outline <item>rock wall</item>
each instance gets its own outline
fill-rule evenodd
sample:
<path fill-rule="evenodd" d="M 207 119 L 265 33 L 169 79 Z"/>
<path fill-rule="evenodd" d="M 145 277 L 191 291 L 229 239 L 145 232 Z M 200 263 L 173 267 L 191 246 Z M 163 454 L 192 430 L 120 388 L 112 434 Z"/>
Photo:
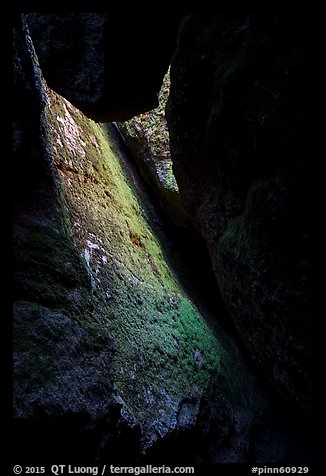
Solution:
<path fill-rule="evenodd" d="M 94 455 L 98 437 L 92 434 L 107 413 L 114 396 L 112 375 L 115 346 L 113 340 L 105 328 L 97 324 L 95 316 L 93 330 L 86 322 L 95 313 L 92 292 L 86 266 L 74 243 L 65 197 L 59 183 L 48 138 L 48 126 L 45 112 L 47 101 L 46 91 L 32 43 L 25 23 L 19 21 L 14 31 L 13 157 L 15 165 L 14 182 L 14 209 L 13 244 L 14 267 L 13 346 L 14 448 L 17 456 L 34 459 L 35 451 L 44 458 L 54 447 L 62 455 L 77 457 L 81 448 L 89 448 L 88 452 Z M 72 439 L 76 441 L 75 447 L 70 444 Z"/>
<path fill-rule="evenodd" d="M 311 410 L 311 371 L 312 359 L 311 322 L 313 307 L 311 291 L 313 258 L 312 233 L 312 180 L 313 160 L 309 151 L 313 141 L 311 122 L 314 99 L 311 56 L 311 31 L 308 18 L 298 13 L 287 15 L 265 14 L 189 14 L 183 20 L 171 68 L 171 91 L 167 114 L 174 171 L 184 206 L 207 243 L 216 277 L 223 297 L 240 335 L 255 361 L 286 398 L 294 402 L 307 415 Z"/>
<path fill-rule="evenodd" d="M 169 239 L 140 194 L 137 176 L 131 174 L 124 156 L 119 153 L 107 129 L 86 118 L 79 110 L 48 87 L 42 76 L 25 21 L 15 28 L 15 91 L 14 118 L 15 203 L 14 240 L 15 265 L 14 310 L 14 421 L 15 455 L 35 461 L 36 456 L 53 463 L 54 456 L 68 462 L 97 461 L 113 462 L 160 461 L 236 462 L 269 460 L 301 463 L 309 461 L 309 446 L 305 441 L 306 428 L 286 428 L 289 421 L 270 417 L 282 414 L 282 407 L 250 368 L 232 340 L 217 325 L 213 329 L 194 306 L 176 278 L 167 260 Z M 192 442 L 192 454 L 184 451 L 185 441 Z"/>

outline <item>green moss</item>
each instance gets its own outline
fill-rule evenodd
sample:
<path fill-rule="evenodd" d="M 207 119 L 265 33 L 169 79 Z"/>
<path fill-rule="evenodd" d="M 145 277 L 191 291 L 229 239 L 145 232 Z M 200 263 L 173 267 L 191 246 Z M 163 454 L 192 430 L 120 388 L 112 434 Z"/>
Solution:
<path fill-rule="evenodd" d="M 66 101 L 47 89 L 48 103 L 46 110 L 47 129 L 58 214 L 45 225 L 35 224 L 19 231 L 16 246 L 18 278 L 22 297 L 56 309 L 63 308 L 76 323 L 92 336 L 111 335 L 116 344 L 114 380 L 117 389 L 136 418 L 145 425 L 148 418 L 161 419 L 164 412 L 173 407 L 167 399 L 175 401 L 190 395 L 200 395 L 207 389 L 212 377 L 219 369 L 222 352 L 205 321 L 186 296 L 167 262 L 159 239 L 160 231 L 154 230 L 153 217 L 144 205 L 132 177 L 119 156 L 106 129 L 86 118 Z M 16 348 L 20 351 L 31 344 L 17 336 Z M 80 301 L 76 303 L 72 297 L 77 289 Z"/>
<path fill-rule="evenodd" d="M 201 317 L 188 300 L 184 297 L 179 296 L 179 308 L 175 309 L 170 303 L 168 295 L 161 295 L 161 300 L 154 296 L 160 305 L 159 312 L 149 306 L 148 309 L 142 309 L 142 315 L 129 313 L 127 322 L 117 319 L 111 327 L 111 331 L 118 344 L 116 359 L 116 378 L 117 386 L 122 392 L 127 402 L 133 403 L 136 394 L 145 399 L 144 388 L 150 386 L 153 392 L 159 393 L 164 390 L 180 397 L 187 391 L 193 394 L 200 389 L 207 388 L 212 375 L 217 372 L 219 363 L 219 356 L 215 339 Z M 195 360 L 196 349 L 200 350 L 203 357 L 203 363 L 199 365 Z"/>

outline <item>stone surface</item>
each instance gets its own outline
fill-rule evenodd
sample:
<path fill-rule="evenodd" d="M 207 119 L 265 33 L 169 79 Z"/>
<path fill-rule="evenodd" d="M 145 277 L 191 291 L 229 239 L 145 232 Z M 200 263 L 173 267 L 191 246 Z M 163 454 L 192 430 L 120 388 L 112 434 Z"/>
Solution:
<path fill-rule="evenodd" d="M 159 96 L 159 106 L 153 110 L 135 117 L 128 121 L 116 123 L 117 127 L 131 155 L 136 162 L 146 183 L 158 201 L 162 210 L 171 222 L 178 227 L 187 227 L 188 223 L 180 200 L 178 188 L 173 172 L 169 141 L 169 136 L 165 114 L 165 109 L 170 90 L 170 76 L 168 71 L 164 78 L 161 90 Z"/>
<path fill-rule="evenodd" d="M 242 338 L 256 362 L 285 396 L 295 402 L 305 414 L 311 412 L 311 367 L 312 267 L 313 259 L 311 235 L 313 161 L 310 156 L 312 137 L 311 117 L 314 100 L 311 57 L 311 41 L 309 21 L 305 16 L 295 13 L 289 15 L 243 14 L 188 14 L 183 21 L 171 68 L 171 91 L 167 114 L 173 163 L 183 205 L 206 241 L 223 298 Z"/>
<path fill-rule="evenodd" d="M 13 261 L 14 267 L 13 345 L 14 349 L 13 401 L 14 413 L 13 434 L 15 451 L 26 459 L 32 458 L 36 447 L 39 456 L 45 459 L 54 446 L 60 455 L 75 457 L 84 446 L 94 458 L 101 437 L 93 433 L 106 415 L 110 416 L 114 394 L 112 376 L 115 345 L 107 330 L 97 325 L 91 329 L 79 317 L 87 318 L 93 312 L 92 293 L 86 268 L 72 240 L 62 195 L 55 182 L 46 137 L 46 120 L 45 115 L 46 97 L 41 74 L 28 30 L 24 22 L 18 21 L 14 31 L 13 158 L 15 163 L 14 184 Z M 75 440 L 76 446 L 70 444 Z"/>
<path fill-rule="evenodd" d="M 175 42 L 180 15 L 178 9 L 166 6 L 158 13 L 155 7 L 133 7 L 129 5 L 127 9 L 119 6 L 112 7 L 108 13 L 28 13 L 28 23 L 33 35 L 33 39 L 42 69 L 49 86 L 65 97 L 90 117 L 101 122 L 127 119 L 142 112 L 150 110 L 158 105 L 158 95 L 164 75 L 168 68 Z"/>
<path fill-rule="evenodd" d="M 15 175 L 14 259 L 15 271 L 14 296 L 14 434 L 15 456 L 34 461 L 37 456 L 53 464 L 53 457 L 69 462 L 128 462 L 169 461 L 232 462 L 259 461 L 263 457 L 272 462 L 302 463 L 310 461 L 310 447 L 305 441 L 308 428 L 292 426 L 288 409 L 278 427 L 271 415 L 280 415 L 282 408 L 274 395 L 250 367 L 234 341 L 217 325 L 209 325 L 193 304 L 177 279 L 168 256 L 173 247 L 160 222 L 146 202 L 125 157 L 119 152 L 107 128 L 88 119 L 71 104 L 49 88 L 43 79 L 27 28 L 23 22 L 15 28 L 15 60 L 14 147 Z"/>
<path fill-rule="evenodd" d="M 135 186 L 134 181 L 105 128 L 89 120 L 69 103 L 48 88 L 41 75 L 28 31 L 25 26 L 16 29 L 16 88 L 21 107 L 30 100 L 32 113 L 21 118 L 17 106 L 17 122 L 15 126 L 15 158 L 20 166 L 16 176 L 14 239 L 15 265 L 14 368 L 14 410 L 18 442 L 23 428 L 31 428 L 28 447 L 41 444 L 40 433 L 49 436 L 67 432 L 78 441 L 80 431 L 90 446 L 89 455 L 94 457 L 95 446 L 103 448 L 103 459 L 115 448 L 119 454 L 130 435 L 138 456 L 170 433 L 185 425 L 184 419 L 177 420 L 184 399 L 192 399 L 198 403 L 226 351 L 221 348 L 204 320 L 181 289 L 163 255 L 164 230 L 152 229 L 155 218 L 147 208 Z M 195 348 L 200 348 L 205 356 L 205 366 L 199 367 L 194 358 Z M 196 424 L 196 411 L 187 416 L 187 425 Z M 179 347 L 173 345 L 174 339 L 178 339 Z"/>

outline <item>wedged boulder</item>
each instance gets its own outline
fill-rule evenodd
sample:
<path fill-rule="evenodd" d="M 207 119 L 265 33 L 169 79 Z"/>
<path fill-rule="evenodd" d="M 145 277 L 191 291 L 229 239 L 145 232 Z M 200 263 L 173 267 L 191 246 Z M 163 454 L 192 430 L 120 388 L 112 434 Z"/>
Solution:
<path fill-rule="evenodd" d="M 262 454 L 267 461 L 305 463 L 310 461 L 310 447 L 305 441 L 307 430 L 306 426 L 295 427 L 288 413 L 277 426 L 271 416 L 282 412 L 279 402 L 248 364 L 234 341 L 218 325 L 211 326 L 190 300 L 177 278 L 167 259 L 173 244 L 136 186 L 135 177 L 107 129 L 88 119 L 70 103 L 49 88 L 43 78 L 27 27 L 24 22 L 15 28 L 15 98 L 14 149 L 15 177 L 14 254 L 15 275 L 14 290 L 14 432 L 15 458 L 35 461 L 36 456 L 52 464 L 54 456 L 68 462 L 147 462 L 157 457 L 160 462 L 188 460 L 206 462 L 257 462 Z M 185 442 L 192 442 L 190 455 Z"/>
<path fill-rule="evenodd" d="M 128 119 L 135 115 L 151 109 L 158 105 L 158 94 L 165 74 L 168 68 L 175 44 L 180 15 L 179 9 L 166 6 L 158 13 L 156 6 L 143 8 L 137 4 L 137 8 L 114 7 L 105 13 L 31 13 L 26 16 L 43 73 L 50 87 L 67 99 L 91 118 L 101 122 Z"/>
<path fill-rule="evenodd" d="M 75 446 L 83 448 L 82 457 L 86 459 L 103 458 L 142 458 L 145 452 L 180 430 L 196 425 L 199 403 L 210 383 L 211 376 L 219 371 L 220 359 L 228 360 L 228 351 L 220 346 L 204 319 L 186 295 L 165 258 L 161 242 L 168 242 L 163 229 L 159 228 L 152 210 L 146 205 L 134 184 L 134 180 L 106 128 L 91 121 L 70 103 L 50 89 L 42 77 L 27 27 L 24 22 L 15 29 L 15 82 L 17 97 L 30 105 L 30 114 L 15 109 L 15 159 L 17 164 L 14 227 L 14 417 L 16 450 L 27 455 L 41 448 L 43 456 L 49 459 L 54 446 L 60 457 L 66 457 Z M 194 409 L 184 404 L 192 401 Z M 70 438 L 75 444 L 66 444 Z"/>

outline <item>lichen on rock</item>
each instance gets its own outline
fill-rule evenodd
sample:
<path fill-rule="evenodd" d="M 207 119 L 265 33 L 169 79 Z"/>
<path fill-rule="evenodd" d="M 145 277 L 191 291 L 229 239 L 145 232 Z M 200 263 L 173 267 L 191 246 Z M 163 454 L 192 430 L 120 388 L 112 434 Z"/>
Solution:
<path fill-rule="evenodd" d="M 54 211 L 49 217 L 41 199 L 35 201 L 33 216 L 16 221 L 17 288 L 15 383 L 16 384 L 16 417 L 33 419 L 39 407 L 54 417 L 67 413 L 90 412 L 75 393 L 86 391 L 87 378 L 98 388 L 100 403 L 93 424 L 107 412 L 114 394 L 122 406 L 121 413 L 127 413 L 141 427 L 143 450 L 178 426 L 177 416 L 180 403 L 185 397 L 200 399 L 220 364 L 219 346 L 203 318 L 189 301 L 163 256 L 158 229 L 153 233 L 151 219 L 105 128 L 88 119 L 68 102 L 49 89 L 43 81 L 43 88 L 46 101 L 41 121 L 42 133 L 41 150 L 48 168 L 52 190 L 48 198 Z M 91 364 L 99 367 L 85 366 L 82 361 L 90 357 L 88 350 L 82 359 L 78 349 L 93 344 L 97 341 L 109 344 L 108 360 Z M 196 364 L 193 353 L 198 347 L 206 358 L 202 367 Z M 31 362 L 36 366 L 37 380 L 26 371 Z M 107 377 L 108 388 L 97 380 L 97 374 L 100 379 Z M 72 406 L 64 405 L 69 393 Z M 176 338 L 179 343 L 178 349 L 172 344 Z M 28 405 L 30 401 L 38 401 L 38 405 Z M 75 336 L 68 330 L 75 326 Z M 48 332 L 41 331 L 48 324 Z M 60 388 L 61 394 L 51 389 Z M 70 392 L 74 381 L 76 389 Z M 102 351 L 97 354 L 101 360 Z"/>
<path fill-rule="evenodd" d="M 173 244 L 157 218 L 154 209 L 146 203 L 126 158 L 116 146 L 109 126 L 97 124 L 48 87 L 42 76 L 25 22 L 15 32 L 16 73 L 15 90 L 15 192 L 14 253 L 15 257 L 14 318 L 14 406 L 15 442 L 19 453 L 25 450 L 28 458 L 36 453 L 48 456 L 52 464 L 54 456 L 71 460 L 74 445 L 76 460 L 144 462 L 156 449 L 165 448 L 164 455 L 169 462 L 171 451 L 180 463 L 183 442 L 192 440 L 191 452 L 185 447 L 186 457 L 195 462 L 240 462 L 258 460 L 261 446 L 271 461 L 293 461 L 291 450 L 305 462 L 310 453 L 302 449 L 302 440 L 287 445 L 289 431 L 284 424 L 270 419 L 278 407 L 245 360 L 234 340 L 216 324 L 208 323 L 192 302 L 178 280 L 168 258 Z"/>
<path fill-rule="evenodd" d="M 165 111 L 170 89 L 170 68 L 164 77 L 161 89 L 158 97 L 159 103 L 158 107 L 135 117 L 125 122 L 118 122 L 117 126 L 127 146 L 132 153 L 133 157 L 136 161 L 145 180 L 158 199 L 162 207 L 167 213 L 168 218 L 177 225 L 185 224 L 186 220 L 180 199 L 178 186 L 174 175 L 169 142 L 169 132 L 165 115 Z"/>
<path fill-rule="evenodd" d="M 156 169 L 157 176 L 163 187 L 178 192 L 178 187 L 172 169 L 172 163 L 169 145 L 169 136 L 165 114 L 165 110 L 170 88 L 170 71 L 169 69 L 164 78 L 162 86 L 159 95 L 159 106 L 151 111 L 144 113 L 129 120 L 118 124 L 119 129 L 127 141 L 133 140 L 134 142 L 138 141 L 138 147 L 144 155 L 143 161 L 152 162 Z"/>
<path fill-rule="evenodd" d="M 159 240 L 149 226 L 150 217 L 137 195 L 127 171 L 121 163 L 105 128 L 89 120 L 64 99 L 47 89 L 47 105 L 46 110 L 48 138 L 53 162 L 58 172 L 58 184 L 65 196 L 69 218 L 72 225 L 72 238 L 83 259 L 96 297 L 96 306 L 101 316 L 101 323 L 116 343 L 114 385 L 126 407 L 143 429 L 145 446 L 155 441 L 157 432 L 162 436 L 177 426 L 176 416 L 180 400 L 186 396 L 199 399 L 207 387 L 212 374 L 217 372 L 220 364 L 219 348 L 211 332 L 198 312 L 185 295 L 164 259 Z M 202 366 L 197 365 L 194 353 L 198 347 L 205 358 Z M 179 348 L 173 346 L 174 338 L 178 338 Z M 91 318 L 84 316 L 83 320 L 92 325 Z"/>

